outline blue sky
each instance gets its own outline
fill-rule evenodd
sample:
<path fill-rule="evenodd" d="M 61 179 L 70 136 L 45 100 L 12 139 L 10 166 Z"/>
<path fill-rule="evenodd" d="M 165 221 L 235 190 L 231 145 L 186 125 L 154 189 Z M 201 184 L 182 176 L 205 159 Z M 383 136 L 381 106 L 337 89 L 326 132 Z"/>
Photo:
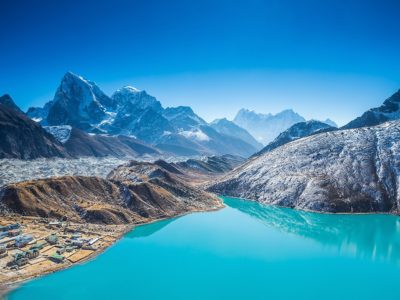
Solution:
<path fill-rule="evenodd" d="M 286 108 L 291 108 L 308 118 L 332 118 L 342 125 L 371 107 L 380 105 L 382 101 L 400 88 L 400 25 L 398 21 L 400 1 L 342 1 L 338 0 L 220 1 L 156 1 L 152 0 L 140 1 L 15 1 L 0 1 L 0 93 L 9 93 L 24 110 L 32 105 L 41 105 L 52 97 L 65 71 L 72 71 L 98 83 L 105 92 L 110 93 L 122 85 L 129 84 L 146 90 L 160 100 L 164 106 L 189 105 L 200 115 L 208 120 L 225 116 L 232 118 L 240 107 L 275 113 Z"/>

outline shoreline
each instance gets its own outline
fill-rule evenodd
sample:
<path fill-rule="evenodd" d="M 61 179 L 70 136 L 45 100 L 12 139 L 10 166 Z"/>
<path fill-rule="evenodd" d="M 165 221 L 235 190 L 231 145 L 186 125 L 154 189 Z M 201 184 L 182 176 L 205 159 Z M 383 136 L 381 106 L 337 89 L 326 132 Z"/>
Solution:
<path fill-rule="evenodd" d="M 332 212 L 320 211 L 305 209 L 291 207 L 283 206 L 278 205 L 269 203 L 264 203 L 254 199 L 244 198 L 233 196 L 223 195 L 217 194 L 218 197 L 227 198 L 237 199 L 240 200 L 253 202 L 257 203 L 261 205 L 287 209 L 295 210 L 301 212 L 312 213 L 330 215 L 386 215 L 391 216 L 400 217 L 400 212 L 346 212 Z"/>
<path fill-rule="evenodd" d="M 6 300 L 8 295 L 23 284 L 29 281 L 61 271 L 65 270 L 74 266 L 86 263 L 94 259 L 109 249 L 116 243 L 122 239 L 126 234 L 134 230 L 138 226 L 148 225 L 154 223 L 170 219 L 182 217 L 189 214 L 194 213 L 203 213 L 217 211 L 226 207 L 221 199 L 220 206 L 205 210 L 192 210 L 180 213 L 174 216 L 168 217 L 159 218 L 150 220 L 147 222 L 142 222 L 124 225 L 125 229 L 119 233 L 111 243 L 107 246 L 91 253 L 90 255 L 75 263 L 70 263 L 66 265 L 59 268 L 46 270 L 42 273 L 36 274 L 8 282 L 0 283 L 0 300 Z"/>

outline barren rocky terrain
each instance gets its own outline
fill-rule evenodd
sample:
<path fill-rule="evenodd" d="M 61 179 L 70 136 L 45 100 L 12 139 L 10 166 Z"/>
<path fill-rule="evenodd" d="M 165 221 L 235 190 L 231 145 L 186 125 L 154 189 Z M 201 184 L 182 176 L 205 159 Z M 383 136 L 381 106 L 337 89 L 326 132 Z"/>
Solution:
<path fill-rule="evenodd" d="M 400 121 L 393 121 L 374 127 L 368 127 L 323 133 L 304 138 L 287 144 L 249 160 L 245 164 L 223 176 L 219 181 L 209 187 L 209 190 L 224 195 L 251 199 L 261 202 L 300 209 L 327 212 L 385 212 L 398 213 L 400 203 L 399 188 L 400 160 L 399 152 L 400 144 Z"/>

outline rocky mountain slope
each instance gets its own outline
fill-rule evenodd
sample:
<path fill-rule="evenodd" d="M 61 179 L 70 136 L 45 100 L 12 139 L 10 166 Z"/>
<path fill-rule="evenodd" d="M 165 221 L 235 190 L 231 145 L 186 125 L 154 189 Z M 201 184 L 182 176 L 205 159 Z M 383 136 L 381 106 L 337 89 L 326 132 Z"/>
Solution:
<path fill-rule="evenodd" d="M 132 137 L 120 135 L 116 136 L 112 136 L 100 134 L 89 134 L 76 128 L 71 127 L 68 125 L 61 125 L 59 126 L 49 126 L 43 127 L 48 131 L 58 138 L 70 155 L 74 157 L 88 156 L 99 157 L 111 156 L 119 158 L 136 158 L 143 155 L 156 156 L 162 154 L 159 150 Z"/>
<path fill-rule="evenodd" d="M 0 104 L 1 104 L 9 108 L 13 109 L 18 112 L 21 113 L 23 113 L 20 109 L 15 103 L 11 97 L 7 94 L 6 94 L 0 97 Z"/>
<path fill-rule="evenodd" d="M 400 100 L 400 90 L 384 101 L 384 103 L 379 107 L 370 109 L 363 114 L 359 117 L 353 120 L 341 128 L 345 129 L 358 128 L 368 126 L 374 126 L 385 122 L 391 120 L 395 120 L 400 119 L 400 106 L 399 108 Z"/>
<path fill-rule="evenodd" d="M 269 114 L 263 114 L 252 111 L 245 109 L 241 109 L 234 118 L 233 122 L 245 129 L 259 142 L 265 145 L 274 140 L 279 134 L 287 129 L 296 123 L 303 122 L 306 120 L 303 117 L 296 113 L 292 110 L 288 109 L 281 112 L 275 115 Z"/>
<path fill-rule="evenodd" d="M 249 160 L 241 166 L 224 176 L 216 183 L 210 186 L 208 190 L 224 195 L 252 199 L 260 202 L 301 209 L 328 212 L 387 212 L 398 213 L 400 204 L 398 175 L 400 171 L 400 121 L 393 121 L 374 127 L 368 127 L 357 129 L 334 131 L 310 136 L 287 144 Z"/>
<path fill-rule="evenodd" d="M 60 142 L 59 142 L 50 134 L 45 131 L 41 126 L 24 115 L 14 108 L 0 104 L 0 158 L 10 158 L 31 159 L 43 157 L 68 157 L 69 155 Z"/>
<path fill-rule="evenodd" d="M 15 214 L 27 216 L 46 217 L 65 219 L 76 222 L 82 222 L 112 224 L 143 223 L 152 220 L 180 215 L 192 211 L 219 209 L 222 205 L 219 199 L 213 195 L 196 188 L 183 181 L 164 168 L 154 164 L 131 161 L 128 165 L 121 166 L 111 172 L 107 179 L 94 177 L 70 176 L 48 178 L 6 185 L 2 190 L 0 197 L 0 213 L 5 214 Z"/>
<path fill-rule="evenodd" d="M 134 158 L 145 155 L 155 155 L 159 156 L 161 152 L 155 148 L 140 141 L 135 138 L 121 135 L 115 136 L 89 134 L 70 125 L 48 126 L 41 127 L 41 125 L 26 117 L 18 108 L 8 95 L 1 97 L 0 110 L 0 158 L 8 158 L 33 159 L 43 157 L 81 157 L 85 156 L 104 157 L 106 156 Z"/>
<path fill-rule="evenodd" d="M 242 158 L 244 157 L 229 155 L 225 155 L 221 156 L 217 156 L 205 157 L 201 159 L 189 159 L 185 161 L 175 163 L 171 164 L 178 169 L 183 173 L 193 173 L 216 174 L 222 174 L 232 170 L 241 164 L 247 159 Z"/>
<path fill-rule="evenodd" d="M 230 154 L 248 156 L 259 150 L 239 136 L 226 135 L 217 131 L 208 125 L 205 121 L 195 114 L 190 107 L 174 107 L 164 109 L 159 101 L 145 91 L 141 91 L 129 85 L 118 90 L 110 97 L 104 94 L 95 83 L 68 71 L 64 76 L 56 92 L 53 100 L 49 102 L 42 108 L 30 108 L 26 114 L 43 125 L 57 126 L 68 125 L 78 128 L 89 133 L 131 136 L 170 152 L 180 155 L 191 155 Z"/>
<path fill-rule="evenodd" d="M 290 128 L 283 132 L 275 139 L 260 151 L 253 156 L 258 156 L 264 153 L 272 150 L 283 145 L 298 139 L 309 136 L 313 134 L 335 130 L 336 130 L 336 127 L 333 127 L 325 123 L 318 121 L 313 120 L 311 121 L 297 123 L 290 127 Z"/>

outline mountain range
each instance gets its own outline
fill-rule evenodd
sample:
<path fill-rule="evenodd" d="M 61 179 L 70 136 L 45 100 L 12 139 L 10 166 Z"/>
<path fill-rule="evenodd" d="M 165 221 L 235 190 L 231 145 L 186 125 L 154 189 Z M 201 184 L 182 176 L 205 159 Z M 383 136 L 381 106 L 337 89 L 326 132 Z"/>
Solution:
<path fill-rule="evenodd" d="M 244 129 L 237 135 L 233 132 L 227 133 L 209 124 L 193 112 L 192 108 L 183 106 L 164 108 L 156 98 L 150 95 L 146 91 L 142 91 L 130 86 L 126 86 L 116 91 L 109 97 L 93 82 L 67 71 L 62 79 L 53 99 L 40 108 L 28 108 L 27 115 L 44 126 L 62 126 L 67 125 L 91 134 L 123 135 L 136 138 L 157 148 L 162 151 L 186 156 L 222 154 L 230 154 L 244 156 L 249 156 L 261 148 L 247 132 L 243 134 Z"/>
<path fill-rule="evenodd" d="M 291 109 L 285 110 L 275 115 L 271 114 L 263 114 L 252 111 L 245 109 L 241 109 L 234 118 L 233 122 L 239 126 L 247 130 L 251 135 L 255 137 L 258 142 L 265 145 L 274 140 L 279 134 L 287 129 L 291 126 L 297 123 L 306 121 L 304 118 L 292 110 Z"/>
<path fill-rule="evenodd" d="M 251 199 L 264 203 L 301 209 L 328 212 L 382 212 L 399 213 L 400 205 L 398 176 L 400 163 L 399 151 L 400 147 L 400 93 L 398 92 L 385 101 L 382 106 L 370 110 L 343 127 L 339 129 L 323 124 L 308 122 L 295 124 L 264 149 L 240 166 L 229 172 L 216 182 L 210 185 L 209 190 L 224 195 Z"/>

